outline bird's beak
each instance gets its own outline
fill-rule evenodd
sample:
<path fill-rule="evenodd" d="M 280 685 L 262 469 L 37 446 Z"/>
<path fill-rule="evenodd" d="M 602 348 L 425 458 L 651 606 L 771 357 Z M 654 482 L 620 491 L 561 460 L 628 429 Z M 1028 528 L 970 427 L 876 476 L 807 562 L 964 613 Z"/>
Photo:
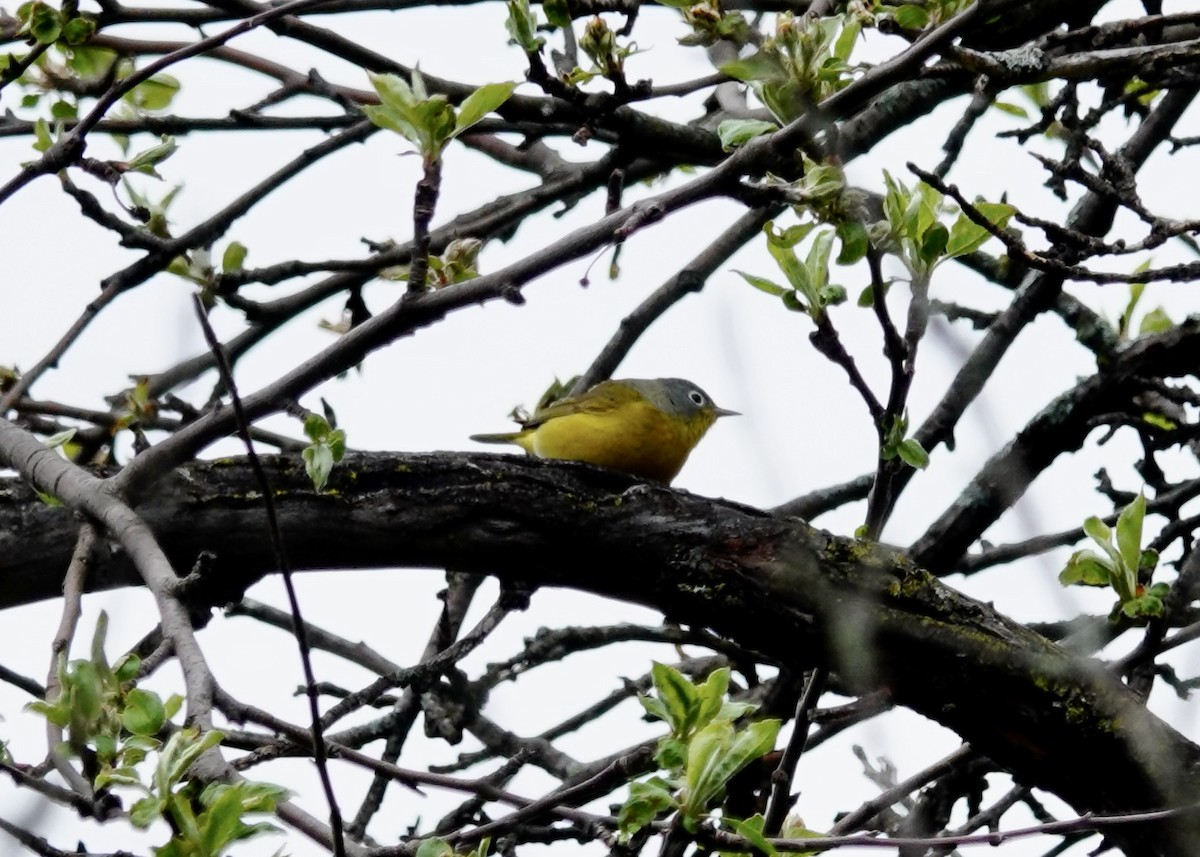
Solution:
<path fill-rule="evenodd" d="M 714 407 L 713 410 L 716 417 L 731 416 L 743 415 L 739 412 L 718 407 Z"/>

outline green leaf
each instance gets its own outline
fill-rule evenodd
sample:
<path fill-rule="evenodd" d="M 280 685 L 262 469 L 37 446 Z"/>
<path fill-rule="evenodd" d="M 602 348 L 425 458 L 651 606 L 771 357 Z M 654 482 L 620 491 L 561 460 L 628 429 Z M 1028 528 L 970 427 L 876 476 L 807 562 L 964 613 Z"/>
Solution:
<path fill-rule="evenodd" d="M 538 53 L 545 44 L 545 40 L 537 35 L 537 18 L 530 6 L 528 0 L 507 0 L 506 4 L 508 12 L 506 20 L 506 29 L 510 36 L 509 43 L 518 46 L 527 53 Z"/>
<path fill-rule="evenodd" d="M 618 812 L 618 828 L 623 838 L 627 837 L 651 822 L 660 814 L 673 808 L 675 804 L 673 793 L 668 782 L 656 777 L 646 781 L 636 781 L 629 784 L 630 794 Z"/>
<path fill-rule="evenodd" d="M 78 109 L 76 104 L 72 102 L 64 100 L 57 100 L 51 104 L 50 111 L 51 118 L 57 121 L 67 121 L 76 119 L 78 115 Z"/>
<path fill-rule="evenodd" d="M 560 28 L 570 27 L 572 24 L 569 7 L 567 0 L 543 0 L 542 7 L 543 12 L 546 14 L 547 20 L 553 27 Z"/>
<path fill-rule="evenodd" d="M 128 162 L 127 169 L 133 172 L 138 172 L 160 178 L 154 167 L 171 157 L 178 149 L 174 138 L 164 135 L 160 144 L 137 154 Z"/>
<path fill-rule="evenodd" d="M 141 752 L 155 751 L 162 747 L 163 743 L 154 737 L 143 735 L 131 735 L 122 743 L 122 752 L 129 750 L 133 750 Z"/>
<path fill-rule="evenodd" d="M 27 21 L 30 35 L 39 43 L 49 45 L 57 41 L 62 33 L 62 19 L 59 11 L 41 2 L 35 2 L 30 6 Z"/>
<path fill-rule="evenodd" d="M 753 138 L 772 133 L 779 129 L 776 124 L 768 121 L 751 119 L 729 119 L 721 122 L 718 127 L 718 136 L 723 150 L 728 152 L 743 145 Z"/>
<path fill-rule="evenodd" d="M 1084 533 L 1091 538 L 1097 543 L 1103 546 L 1108 546 L 1110 542 L 1112 531 L 1099 517 L 1093 516 L 1089 516 L 1085 521 L 1083 525 Z"/>
<path fill-rule="evenodd" d="M 129 822 L 138 829 L 146 829 L 161 816 L 162 805 L 158 799 L 153 797 L 145 797 L 136 801 L 129 810 Z"/>
<path fill-rule="evenodd" d="M 788 291 L 782 297 L 782 301 L 786 309 L 795 312 L 810 314 L 809 306 L 800 298 L 797 292 L 793 291 Z"/>
<path fill-rule="evenodd" d="M 307 447 L 301 452 L 306 468 L 306 472 L 316 491 L 321 492 L 327 483 L 334 464 L 332 451 L 326 443 L 317 443 Z"/>
<path fill-rule="evenodd" d="M 141 659 L 136 655 L 132 653 L 127 653 L 121 657 L 113 667 L 114 676 L 118 683 L 125 684 L 132 681 L 136 678 L 141 665 Z"/>
<path fill-rule="evenodd" d="M 645 711 L 652 717 L 670 723 L 670 714 L 662 700 L 656 697 L 643 696 L 639 696 L 638 699 Z"/>
<path fill-rule="evenodd" d="M 1135 575 L 1140 563 L 1142 534 L 1146 503 L 1144 495 L 1140 493 L 1135 499 L 1121 511 L 1116 526 L 1116 542 L 1124 569 L 1133 577 L 1130 584 L 1136 584 Z"/>
<path fill-rule="evenodd" d="M 738 269 L 733 272 L 738 274 L 747 282 L 754 287 L 770 295 L 777 297 L 781 297 L 786 293 L 790 291 L 768 279 L 749 274 Z"/>
<path fill-rule="evenodd" d="M 728 750 L 734 739 L 734 728 L 728 721 L 717 721 L 698 731 L 688 745 L 684 790 L 681 798 L 681 812 L 694 819 L 704 814 L 710 801 L 717 796 L 728 780 L 722 777 L 726 769 L 724 762 Z"/>
<path fill-rule="evenodd" d="M 454 857 L 454 849 L 445 840 L 438 837 L 430 837 L 422 840 L 416 851 L 416 857 Z"/>
<path fill-rule="evenodd" d="M 822 230 L 816 234 L 805 260 L 804 264 L 812 287 L 812 294 L 808 297 L 815 302 L 823 303 L 820 299 L 821 293 L 828 284 L 829 280 L 829 274 L 828 270 L 835 233 L 831 230 Z"/>
<path fill-rule="evenodd" d="M 776 230 L 773 220 L 764 227 L 769 243 L 785 248 L 793 248 L 802 241 L 819 225 L 815 223 L 803 223 L 794 225 L 781 230 Z"/>
<path fill-rule="evenodd" d="M 367 119 L 377 126 L 385 130 L 389 130 L 400 135 L 415 145 L 420 145 L 420 136 L 413 125 L 400 117 L 394 112 L 385 107 L 377 105 L 366 105 L 361 108 Z"/>
<path fill-rule="evenodd" d="M 704 683 L 698 687 L 699 704 L 695 718 L 695 724 L 697 728 L 705 726 L 721 713 L 730 681 L 730 670 L 726 666 L 713 671 Z"/>
<path fill-rule="evenodd" d="M 726 700 L 722 703 L 720 710 L 713 719 L 716 720 L 723 720 L 731 722 L 735 721 L 747 714 L 757 710 L 758 705 L 753 703 L 734 702 Z"/>
<path fill-rule="evenodd" d="M 246 246 L 240 242 L 232 241 L 226 248 L 223 254 L 222 261 L 222 272 L 227 273 L 242 271 L 248 252 Z"/>
<path fill-rule="evenodd" d="M 326 418 L 322 415 L 312 411 L 306 413 L 303 423 L 303 430 L 305 434 L 310 440 L 319 441 L 325 439 L 332 430 L 332 427 Z"/>
<path fill-rule="evenodd" d="M 897 9 L 894 15 L 894 19 L 898 26 L 906 30 L 923 30 L 929 23 L 930 19 L 928 11 L 923 7 L 911 4 L 905 4 Z"/>
<path fill-rule="evenodd" d="M 998 111 L 1024 119 L 1028 119 L 1029 115 L 1028 111 L 1019 105 L 1007 102 L 1000 101 L 996 101 L 991 105 Z"/>
<path fill-rule="evenodd" d="M 80 717 L 90 722 L 99 717 L 102 707 L 103 687 L 95 665 L 88 661 L 75 661 L 70 674 L 71 706 L 73 717 Z"/>
<path fill-rule="evenodd" d="M 77 429 L 71 428 L 52 435 L 45 439 L 44 444 L 47 448 L 53 449 L 58 448 L 70 442 L 76 433 Z"/>
<path fill-rule="evenodd" d="M 184 779 L 189 768 L 206 752 L 220 743 L 224 735 L 219 730 L 211 730 L 200 735 L 197 729 L 193 727 L 180 730 L 171 736 L 160 755 L 155 777 L 155 786 L 160 793 L 165 794 Z"/>
<path fill-rule="evenodd" d="M 344 430 L 340 429 L 336 429 L 329 434 L 326 442 L 329 446 L 334 461 L 338 462 L 342 460 L 346 451 L 346 434 Z"/>
<path fill-rule="evenodd" d="M 897 455 L 907 464 L 916 469 L 925 469 L 929 463 L 929 455 L 915 438 L 906 438 L 896 448 Z"/>
<path fill-rule="evenodd" d="M 807 299 L 810 304 L 815 303 L 815 293 L 806 268 L 800 261 L 794 250 L 776 241 L 768 240 L 768 251 L 794 290 L 798 292 Z"/>
<path fill-rule="evenodd" d="M 730 817 L 723 817 L 722 821 L 729 826 L 739 835 L 748 841 L 759 851 L 767 857 L 775 857 L 778 852 L 769 840 L 764 836 L 763 831 L 765 824 L 765 818 L 759 813 L 746 820 L 740 820 Z"/>
<path fill-rule="evenodd" d="M 710 802 L 723 792 L 729 780 L 749 763 L 763 756 L 773 748 L 781 725 L 779 720 L 760 720 L 736 732 L 728 722 L 716 721 L 698 732 L 690 742 L 682 810 L 686 817 L 696 818 L 705 813 Z"/>
<path fill-rule="evenodd" d="M 81 45 L 74 45 L 67 65 L 83 78 L 95 78 L 105 76 L 117 59 L 117 54 L 112 50 Z"/>
<path fill-rule="evenodd" d="M 1120 606 L 1121 612 L 1131 618 L 1163 616 L 1164 606 L 1162 599 L 1154 595 L 1148 593 L 1123 601 Z"/>
<path fill-rule="evenodd" d="M 846 301 L 847 295 L 845 288 L 839 285 L 834 284 L 827 285 L 820 289 L 818 295 L 821 305 L 827 307 L 840 305 Z"/>
<path fill-rule="evenodd" d="M 141 110 L 146 111 L 153 111 L 162 110 L 170 106 L 181 87 L 180 81 L 169 75 L 159 74 L 136 86 L 124 96 L 125 100 Z"/>
<path fill-rule="evenodd" d="M 383 107 L 389 108 L 399 115 L 408 117 L 418 101 L 411 86 L 403 77 L 392 73 L 378 73 L 368 72 L 368 78 L 380 99 Z"/>
<path fill-rule="evenodd" d="M 1164 415 L 1153 412 L 1144 412 L 1141 416 L 1142 421 L 1148 425 L 1166 431 L 1173 431 L 1178 428 L 1178 424 L 1174 421 Z"/>
<path fill-rule="evenodd" d="M 61 38 L 67 44 L 72 46 L 81 45 L 90 40 L 96 29 L 96 24 L 92 19 L 80 16 L 68 20 L 63 26 Z"/>
<path fill-rule="evenodd" d="M 923 233 L 918 251 L 920 259 L 927 265 L 931 265 L 943 256 L 948 246 L 949 232 L 945 226 L 940 223 L 934 223 Z"/>
<path fill-rule="evenodd" d="M 949 259 L 973 252 L 985 243 L 992 235 L 986 228 L 973 222 L 961 212 L 951 229 L 945 252 Z M 1004 229 L 1015 210 L 1011 205 L 997 203 L 988 203 L 980 201 L 975 204 L 976 209 L 982 214 L 998 229 Z"/>
<path fill-rule="evenodd" d="M 25 705 L 26 709 L 44 717 L 51 723 L 60 728 L 64 728 L 68 725 L 70 717 L 69 709 L 61 704 L 54 704 L 41 700 L 35 700 Z"/>
<path fill-rule="evenodd" d="M 677 670 L 667 665 L 655 662 L 651 669 L 654 685 L 659 697 L 666 707 L 669 717 L 668 721 L 672 734 L 679 737 L 686 736 L 690 730 L 698 709 L 698 693 L 694 685 Z"/>
<path fill-rule="evenodd" d="M 656 749 L 655 762 L 661 769 L 673 772 L 682 771 L 686 763 L 688 746 L 683 740 L 671 737 L 666 737 L 659 740 Z"/>
<path fill-rule="evenodd" d="M 858 221 L 850 220 L 839 223 L 836 228 L 836 234 L 841 243 L 841 249 L 836 261 L 838 265 L 849 265 L 859 261 L 865 257 L 869 248 L 869 237 L 865 225 Z"/>
<path fill-rule="evenodd" d="M 845 68 L 845 64 L 849 61 L 862 29 L 859 19 L 851 17 L 843 26 L 839 35 L 834 44 L 832 51 L 834 58 L 840 61 L 839 71 Z"/>
<path fill-rule="evenodd" d="M 476 89 L 459 106 L 453 134 L 457 135 L 479 122 L 483 117 L 497 109 L 511 96 L 517 84 L 513 82 L 487 84 Z"/>
<path fill-rule="evenodd" d="M 132 767 L 123 767 L 119 768 L 111 768 L 101 771 L 95 779 L 93 785 L 97 790 L 109 785 L 136 787 L 143 785 L 136 769 Z"/>
<path fill-rule="evenodd" d="M 135 735 L 149 736 L 157 734 L 164 726 L 167 719 L 164 705 L 158 694 L 141 689 L 136 688 L 129 691 L 125 699 L 125 707 L 122 713 L 122 724 L 126 730 Z"/>
<path fill-rule="evenodd" d="M 242 822 L 242 807 L 239 795 L 235 787 L 225 784 L 212 784 L 218 787 L 212 790 L 206 789 L 202 802 L 205 806 L 205 811 L 200 818 L 200 854 L 220 855 L 227 846 L 244 837 L 243 832 L 246 826 Z"/>
<path fill-rule="evenodd" d="M 1062 585 L 1078 585 L 1102 587 L 1107 587 L 1110 583 L 1112 567 L 1108 561 L 1091 550 L 1084 549 L 1073 553 L 1058 577 L 1059 581 Z"/>
<path fill-rule="evenodd" d="M 35 121 L 34 130 L 35 139 L 32 147 L 37 151 L 43 153 L 50 149 L 53 144 L 53 139 L 50 133 L 49 127 L 45 119 L 40 117 Z"/>
<path fill-rule="evenodd" d="M 750 56 L 719 65 L 719 71 L 737 80 L 744 82 L 761 81 L 768 80 L 786 75 L 786 68 L 777 53 L 768 51 L 761 51 Z M 689 7 L 694 4 L 685 1 L 684 7 Z"/>
<path fill-rule="evenodd" d="M 1165 332 L 1175 327 L 1174 323 L 1163 307 L 1159 306 L 1149 312 L 1143 317 L 1139 327 L 1139 335 L 1154 334 Z"/>
<path fill-rule="evenodd" d="M 415 66 L 411 73 L 411 90 L 416 102 L 429 101 L 429 94 L 422 75 L 419 70 L 419 66 Z"/>

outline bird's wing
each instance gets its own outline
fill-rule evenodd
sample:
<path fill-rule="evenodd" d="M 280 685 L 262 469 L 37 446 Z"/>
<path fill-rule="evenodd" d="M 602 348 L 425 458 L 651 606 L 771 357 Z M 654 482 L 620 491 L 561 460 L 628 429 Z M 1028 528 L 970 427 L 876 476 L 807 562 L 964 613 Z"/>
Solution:
<path fill-rule="evenodd" d="M 552 419 L 567 415 L 584 413 L 593 414 L 606 413 L 623 404 L 640 399 L 641 395 L 634 389 L 615 381 L 604 381 L 580 395 L 563 398 L 536 412 L 524 426 L 525 429 L 534 428 Z"/>

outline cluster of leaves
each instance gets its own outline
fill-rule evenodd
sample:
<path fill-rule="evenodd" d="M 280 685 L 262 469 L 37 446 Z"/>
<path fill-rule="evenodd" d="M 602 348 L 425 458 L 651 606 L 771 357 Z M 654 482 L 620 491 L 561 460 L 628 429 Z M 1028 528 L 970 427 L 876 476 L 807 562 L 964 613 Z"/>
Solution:
<path fill-rule="evenodd" d="M 491 839 L 487 837 L 482 838 L 475 849 L 468 852 L 455 852 L 452 846 L 441 837 L 430 837 L 423 840 L 417 848 L 415 857 L 486 857 L 491 847 Z"/>
<path fill-rule="evenodd" d="M 278 803 L 287 798 L 288 790 L 272 784 L 242 781 L 234 783 L 211 783 L 201 788 L 186 779 L 187 770 L 206 752 L 221 742 L 223 734 L 215 730 L 202 734 L 195 728 L 185 728 L 174 733 L 159 753 L 151 785 L 147 787 L 138 782 L 122 784 L 138 787 L 146 794 L 130 808 L 130 822 L 143 830 L 160 818 L 168 820 L 176 834 L 165 845 L 155 848 L 155 857 L 220 857 L 232 845 L 263 833 L 282 832 L 276 825 L 265 821 L 247 823 L 244 818 L 249 815 L 273 813 Z"/>
<path fill-rule="evenodd" d="M 369 74 L 370 81 L 381 101 L 380 105 L 369 105 L 363 108 L 365 114 L 375 125 L 399 134 L 417 147 L 427 166 L 440 161 L 444 149 L 450 142 L 502 105 L 514 91 L 516 84 L 511 82 L 486 84 L 473 91 L 456 109 L 443 94 L 429 95 L 419 71 L 413 69 L 411 85 L 397 74 Z"/>
<path fill-rule="evenodd" d="M 56 699 L 30 702 L 29 708 L 65 731 L 65 739 L 57 750 L 65 757 L 87 757 L 95 762 L 94 785 L 99 788 L 111 782 L 121 782 L 128 777 L 136 777 L 133 767 L 161 745 L 156 736 L 179 708 L 183 698 L 174 695 L 164 702 L 157 694 L 135 687 L 140 660 L 132 654 L 125 655 L 114 665 L 109 664 L 103 651 L 107 628 L 107 616 L 102 611 L 97 622 L 92 642 L 91 659 L 68 662 L 61 656 L 56 670 L 60 691 Z"/>
<path fill-rule="evenodd" d="M 885 170 L 884 220 L 871 234 L 872 244 L 882 251 L 893 253 L 903 263 L 913 279 L 927 280 L 937 266 L 943 262 L 976 251 L 991 237 L 991 232 L 961 212 L 951 226 L 947 227 L 941 220 L 942 215 L 953 211 L 938 190 L 920 181 L 914 190 L 895 179 Z M 978 200 L 972 206 L 998 230 L 1006 228 L 1016 208 L 1004 203 L 994 203 Z"/>
<path fill-rule="evenodd" d="M 730 675 L 728 668 L 716 670 L 701 684 L 695 684 L 671 667 L 655 663 L 652 670 L 656 696 L 640 698 L 644 709 L 652 716 L 665 722 L 671 731 L 659 741 L 655 759 L 663 774 L 630 784 L 630 794 L 618 813 L 620 833 L 627 838 L 663 813 L 677 811 L 686 830 L 695 831 L 735 774 L 773 749 L 781 724 L 776 718 L 755 721 L 738 728 L 735 722 L 756 710 L 754 705 L 727 700 Z"/>
<path fill-rule="evenodd" d="M 268 823 L 245 824 L 245 814 L 271 812 L 287 792 L 279 787 L 260 783 L 212 784 L 202 789 L 186 780 L 187 772 L 199 757 L 222 741 L 223 733 L 212 731 L 202 734 L 196 728 L 176 729 L 169 723 L 184 699 L 174 694 L 164 701 L 157 693 L 136 686 L 141 660 L 129 653 L 110 666 L 104 651 L 108 616 L 100 613 L 92 641 L 90 659 L 70 661 L 61 656 L 57 672 L 60 691 L 54 700 L 37 700 L 27 707 L 65 731 L 65 739 L 56 750 L 66 758 L 82 758 L 95 788 L 129 787 L 143 794 L 130 808 L 130 821 L 142 830 L 161 817 L 169 818 L 174 834 L 166 844 L 155 849 L 156 857 L 220 857 L 232 843 L 278 828 Z M 153 754 L 154 769 L 149 786 L 144 783 L 138 766 Z M 174 729 L 165 744 L 159 736 Z"/>
<path fill-rule="evenodd" d="M 722 41 L 740 48 L 750 41 L 752 31 L 744 16 L 738 11 L 725 9 L 719 0 L 658 0 L 663 5 L 680 10 L 686 24 L 692 32 L 678 40 L 681 45 L 708 47 Z"/>
<path fill-rule="evenodd" d="M 805 312 L 819 322 L 828 306 L 842 302 L 845 290 L 829 284 L 828 264 L 835 235 L 842 244 L 836 263 L 847 266 L 862 259 L 870 247 L 897 257 L 904 264 L 912 280 L 927 283 L 934 268 L 946 260 L 974 252 L 992 236 L 990 231 L 961 212 L 949 227 L 940 220 L 950 209 L 939 191 L 922 182 L 912 190 L 885 171 L 884 219 L 866 227 L 855 215 L 863 210 L 862 201 L 845 189 L 845 181 L 837 166 L 807 162 L 804 176 L 789 185 L 786 193 L 801 214 L 814 219 L 779 231 L 770 223 L 766 229 L 769 250 L 788 281 L 788 288 L 762 277 L 737 272 L 752 285 L 781 299 L 789 309 Z M 998 229 L 1004 229 L 1016 209 L 1006 204 L 979 201 L 973 206 Z M 816 231 L 808 255 L 801 261 L 794 248 L 822 223 L 833 223 L 835 229 Z M 859 297 L 860 306 L 870 306 L 875 297 L 869 286 Z"/>
<path fill-rule="evenodd" d="M 906 415 L 898 415 L 891 418 L 884 431 L 884 438 L 880 451 L 880 458 L 885 461 L 898 458 L 915 469 L 925 469 L 929 463 L 929 455 L 916 438 L 907 437 L 908 420 Z"/>
<path fill-rule="evenodd" d="M 479 276 L 478 257 L 484 243 L 477 238 L 457 238 L 450 241 L 440 255 L 427 255 L 428 274 L 425 287 L 435 289 L 473 279 Z M 388 268 L 381 272 L 381 277 L 388 280 L 407 282 L 410 276 L 411 264 Z"/>
<path fill-rule="evenodd" d="M 17 8 L 17 19 L 22 23 L 17 35 L 27 38 L 38 45 L 51 45 L 62 42 L 70 46 L 81 45 L 87 42 L 95 32 L 95 23 L 91 18 L 76 14 L 74 7 L 78 4 L 64 4 L 64 9 L 60 10 L 38 0 L 30 0 Z"/>
<path fill-rule="evenodd" d="M 972 4 L 976 0 L 925 0 L 925 2 L 896 4 L 876 1 L 874 9 L 875 14 L 890 17 L 897 26 L 906 31 L 922 30 L 930 25 L 937 26 L 948 20 Z"/>
<path fill-rule="evenodd" d="M 506 7 L 507 11 L 506 28 L 509 34 L 509 44 L 518 46 L 528 54 L 538 54 L 545 45 L 545 39 L 538 34 L 541 25 L 536 12 L 527 0 L 507 0 Z M 570 25 L 569 13 L 563 0 L 557 2 L 542 4 L 554 27 Z"/>
<path fill-rule="evenodd" d="M 795 17 L 790 13 L 777 15 L 775 35 L 764 40 L 757 53 L 720 66 L 721 71 L 746 83 L 779 122 L 785 124 L 793 121 L 817 104 L 849 84 L 854 67 L 848 62 L 862 30 L 861 18 L 847 15 L 822 18 Z"/>
<path fill-rule="evenodd" d="M 23 4 L 17 12 L 27 37 L 39 45 L 51 45 L 54 50 L 43 52 L 16 80 L 23 94 L 18 106 L 25 109 L 35 109 L 50 95 L 48 114 L 38 117 L 43 123 L 69 122 L 78 118 L 81 98 L 101 92 L 132 74 L 136 69 L 135 61 L 112 50 L 86 44 L 96 29 L 92 19 L 52 8 L 39 0 Z M 125 93 L 119 105 L 110 115 L 115 119 L 134 119 L 169 108 L 181 87 L 179 80 L 168 74 L 156 74 Z M 121 134 L 111 134 L 124 153 L 128 155 L 129 137 Z M 0 73 L 14 61 L 12 55 L 0 55 Z M 50 132 L 44 129 L 40 133 L 39 145 L 43 147 Z"/>
<path fill-rule="evenodd" d="M 213 265 L 211 250 L 207 248 L 200 248 L 188 254 L 175 257 L 167 266 L 166 271 L 200 286 L 200 298 L 205 308 L 210 308 L 216 303 L 220 277 L 223 274 L 235 273 L 243 269 L 248 253 L 248 248 L 240 242 L 232 241 L 226 247 L 222 254 L 220 273 Z M 157 218 L 152 212 L 150 224 L 159 224 L 166 229 L 165 206 L 171 200 L 165 199 L 161 217 Z M 174 194 L 168 194 L 172 199 Z"/>
<path fill-rule="evenodd" d="M 307 474 L 318 492 L 322 491 L 327 483 L 334 464 L 344 457 L 346 449 L 346 432 L 333 426 L 330 419 L 314 412 L 309 412 L 304 418 L 304 432 L 311 442 L 302 452 Z"/>
<path fill-rule="evenodd" d="M 1112 588 L 1119 598 L 1109 618 L 1114 620 L 1123 615 L 1129 618 L 1140 618 L 1163 615 L 1163 602 L 1171 588 L 1164 582 L 1147 585 L 1159 559 L 1157 551 L 1143 549 L 1141 544 L 1146 505 L 1145 496 L 1140 494 L 1118 514 L 1115 531 L 1095 516 L 1085 519 L 1083 530 L 1104 553 L 1098 553 L 1090 549 L 1082 549 L 1073 553 L 1058 578 L 1063 585 L 1080 585 Z"/>
<path fill-rule="evenodd" d="M 781 230 L 776 228 L 773 221 L 764 226 L 769 252 L 786 278 L 788 286 L 783 286 L 771 280 L 741 271 L 737 271 L 747 282 L 762 291 L 780 298 L 788 309 L 809 314 L 817 323 L 822 320 L 828 307 L 842 303 L 847 298 L 844 287 L 829 283 L 829 264 L 834 238 L 834 230 L 823 230 L 817 233 L 805 257 L 801 259 L 795 248 L 814 230 L 816 224 L 808 223 L 798 224 Z"/>
<path fill-rule="evenodd" d="M 567 83 L 574 85 L 585 83 L 597 77 L 609 79 L 620 85 L 624 85 L 624 62 L 629 57 L 639 52 L 635 42 L 619 42 L 617 35 L 600 16 L 594 16 L 586 25 L 578 43 L 580 48 L 591 60 L 593 64 L 589 70 L 577 67 L 564 76 Z"/>

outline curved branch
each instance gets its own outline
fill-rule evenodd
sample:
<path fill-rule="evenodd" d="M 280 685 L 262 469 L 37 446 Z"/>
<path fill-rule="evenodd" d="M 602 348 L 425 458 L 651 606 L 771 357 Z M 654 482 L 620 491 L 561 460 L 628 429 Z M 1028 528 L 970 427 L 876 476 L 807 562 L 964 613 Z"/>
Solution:
<path fill-rule="evenodd" d="M 893 700 L 945 725 L 1028 784 L 1054 791 L 1081 811 L 1119 812 L 1185 804 L 1200 788 L 1200 749 L 1159 720 L 1109 673 L 930 577 L 894 550 L 833 536 L 799 522 L 735 504 L 651 486 L 587 466 L 502 455 L 350 455 L 332 477 L 329 494 L 315 494 L 296 459 L 265 459 L 278 500 L 281 529 L 295 557 L 309 568 L 444 566 L 540 585 L 565 586 L 656 608 L 675 620 L 708 627 L 795 670 L 826 663 L 852 693 L 887 688 Z M 234 591 L 272 569 L 269 550 L 241 517 L 256 514 L 257 504 L 244 499 L 251 480 L 244 460 L 192 464 L 157 485 L 140 513 L 177 564 L 219 544 L 216 578 Z M 43 506 L 29 491 L 10 483 L 0 493 L 0 580 L 5 606 L 56 595 L 56 573 L 72 543 L 61 535 L 74 526 L 68 511 Z M 1184 817 L 1170 826 L 1147 824 L 1119 838 L 1130 855 L 1192 853 L 1200 835 Z M 100 556 L 89 584 L 107 588 L 137 582 L 126 554 Z M 25 522 L 22 537 L 15 537 L 17 519 Z"/>

